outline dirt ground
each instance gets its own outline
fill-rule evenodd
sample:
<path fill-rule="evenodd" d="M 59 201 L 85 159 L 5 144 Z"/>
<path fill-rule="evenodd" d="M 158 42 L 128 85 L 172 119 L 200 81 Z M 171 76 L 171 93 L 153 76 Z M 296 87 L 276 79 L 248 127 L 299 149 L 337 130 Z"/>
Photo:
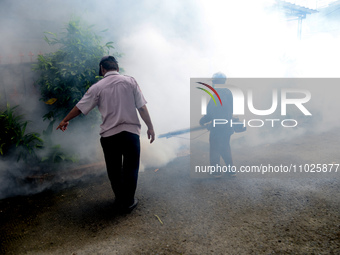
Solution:
<path fill-rule="evenodd" d="M 340 168 L 336 174 L 286 174 L 281 176 L 277 174 L 239 174 L 235 177 L 224 176 L 219 179 L 209 177 L 200 179 L 191 178 L 189 173 L 190 157 L 186 155 L 177 158 L 167 165 L 158 169 L 148 169 L 140 174 L 137 195 L 140 202 L 137 208 L 129 215 L 115 215 L 112 210 L 113 194 L 105 174 L 91 176 L 73 183 L 68 187 L 55 187 L 36 195 L 8 198 L 0 201 L 0 215 L 1 219 L 0 234 L 1 254 L 134 254 L 340 254 Z M 254 148 L 238 147 L 233 148 L 233 158 L 237 166 L 244 164 L 253 165 L 271 162 L 304 164 L 305 163 L 340 163 L 340 142 L 339 129 L 316 136 L 306 135 L 291 142 L 259 146 Z M 207 155 L 207 148 L 202 145 L 202 157 Z M 102 170 L 103 166 L 98 165 L 98 170 Z"/>

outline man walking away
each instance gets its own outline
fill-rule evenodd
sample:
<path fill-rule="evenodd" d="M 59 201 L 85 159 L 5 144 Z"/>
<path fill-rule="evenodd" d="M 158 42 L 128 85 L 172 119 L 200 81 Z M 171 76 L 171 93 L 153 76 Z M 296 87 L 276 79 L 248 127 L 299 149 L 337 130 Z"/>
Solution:
<path fill-rule="evenodd" d="M 146 106 L 146 101 L 135 79 L 132 77 L 119 74 L 119 68 L 118 63 L 113 56 L 106 56 L 101 59 L 99 66 L 99 75 L 105 77 L 101 80 L 91 86 L 83 97 L 69 113 L 60 123 L 57 128 L 63 131 L 66 130 L 70 120 L 82 113 L 86 115 L 95 107 L 97 106 L 102 117 L 102 121 L 100 133 L 100 139 L 103 150 L 108 175 L 115 197 L 115 206 L 121 213 L 130 213 L 137 206 L 138 201 L 135 197 L 138 176 L 140 157 L 140 141 L 139 137 L 141 127 L 136 109 L 147 126 L 147 134 L 151 144 L 155 140 L 155 134 L 151 119 Z"/>

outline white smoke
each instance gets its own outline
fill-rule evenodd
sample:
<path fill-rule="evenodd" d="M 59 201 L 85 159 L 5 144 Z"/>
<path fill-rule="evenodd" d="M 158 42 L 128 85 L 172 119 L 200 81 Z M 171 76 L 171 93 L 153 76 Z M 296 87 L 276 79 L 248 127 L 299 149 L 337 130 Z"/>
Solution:
<path fill-rule="evenodd" d="M 104 33 L 104 41 L 114 41 L 117 52 L 124 53 L 118 62 L 125 70 L 125 74 L 135 77 L 145 96 L 154 126 L 157 135 L 175 130 L 189 127 L 190 113 L 190 77 L 211 77 L 214 72 L 222 71 L 229 77 L 245 78 L 252 77 L 339 77 L 338 67 L 340 59 L 338 47 L 339 43 L 339 31 L 326 31 L 329 23 L 334 27 L 340 23 L 337 19 L 330 20 L 321 14 L 310 14 L 302 23 L 302 39 L 298 40 L 296 27 L 297 21 L 288 22 L 281 12 L 271 7 L 274 1 L 253 1 L 249 0 L 233 1 L 212 0 L 188 1 L 172 0 L 158 1 L 154 0 L 134 1 L 103 0 L 93 1 L 45 1 L 41 0 L 16 2 L 6 0 L 0 3 L 0 11 L 5 22 L 0 23 L 0 32 L 6 40 L 0 47 L 0 55 L 16 54 L 20 51 L 28 52 L 41 50 L 46 52 L 50 50 L 42 39 L 45 30 L 58 33 L 71 16 L 81 16 L 90 24 L 94 24 L 98 31 L 108 28 L 108 32 Z M 142 168 L 162 166 L 177 156 L 179 148 L 187 145 L 187 140 L 175 138 L 167 139 L 158 139 L 151 145 L 145 142 L 145 125 L 142 130 Z M 322 109 L 316 105 L 311 107 L 318 110 L 327 124 L 319 131 L 324 131 L 339 125 L 333 109 L 340 109 L 336 92 L 325 93 L 321 88 L 315 88 L 313 94 L 323 94 L 322 98 L 325 102 Z M 67 145 L 77 145 L 76 137 L 67 137 L 67 132 L 62 134 L 65 138 Z M 293 135 L 268 136 L 266 142 L 274 142 Z M 78 148 L 80 154 L 88 155 L 86 148 Z M 257 144 L 264 140 L 259 139 L 251 142 Z M 249 134 L 250 140 L 257 136 Z M 302 131 L 295 134 L 300 136 Z"/>

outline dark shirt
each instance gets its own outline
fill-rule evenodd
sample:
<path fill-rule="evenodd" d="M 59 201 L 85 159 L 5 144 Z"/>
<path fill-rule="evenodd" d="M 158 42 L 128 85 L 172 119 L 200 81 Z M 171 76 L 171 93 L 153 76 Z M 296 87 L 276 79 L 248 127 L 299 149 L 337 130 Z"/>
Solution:
<path fill-rule="evenodd" d="M 216 91 L 219 95 L 221 99 L 222 103 L 222 107 L 217 96 L 214 93 L 214 98 L 217 104 L 215 106 L 215 102 L 211 99 L 208 104 L 207 109 L 207 114 L 201 118 L 200 123 L 202 125 L 206 123 L 212 122 L 214 119 L 223 119 L 228 121 L 228 123 L 226 124 L 219 124 L 214 126 L 216 127 L 213 127 L 213 122 L 209 126 L 209 130 L 212 132 L 219 132 L 232 134 L 234 132 L 232 127 L 230 127 L 230 122 L 232 118 L 233 114 L 233 98 L 232 94 L 230 90 L 226 88 L 217 88 Z"/>

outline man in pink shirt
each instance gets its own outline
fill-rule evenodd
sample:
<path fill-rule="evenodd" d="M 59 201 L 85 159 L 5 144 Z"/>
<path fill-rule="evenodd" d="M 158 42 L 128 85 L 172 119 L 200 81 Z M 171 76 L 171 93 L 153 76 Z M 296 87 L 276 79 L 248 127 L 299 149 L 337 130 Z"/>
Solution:
<path fill-rule="evenodd" d="M 100 141 L 103 149 L 108 174 L 115 197 L 115 206 L 120 212 L 129 213 L 137 206 L 138 200 L 134 198 L 137 185 L 140 155 L 140 142 L 139 138 L 141 126 L 139 120 L 136 109 L 148 128 L 147 134 L 151 144 L 154 141 L 155 135 L 144 97 L 137 83 L 133 77 L 118 74 L 119 68 L 118 63 L 113 56 L 106 56 L 101 59 L 99 66 L 99 75 L 105 78 L 92 85 L 83 97 L 70 112 L 60 123 L 57 128 L 63 131 L 66 130 L 70 120 L 82 113 L 86 115 L 97 105 L 102 117 L 102 121 L 100 133 L 101 137 Z"/>

